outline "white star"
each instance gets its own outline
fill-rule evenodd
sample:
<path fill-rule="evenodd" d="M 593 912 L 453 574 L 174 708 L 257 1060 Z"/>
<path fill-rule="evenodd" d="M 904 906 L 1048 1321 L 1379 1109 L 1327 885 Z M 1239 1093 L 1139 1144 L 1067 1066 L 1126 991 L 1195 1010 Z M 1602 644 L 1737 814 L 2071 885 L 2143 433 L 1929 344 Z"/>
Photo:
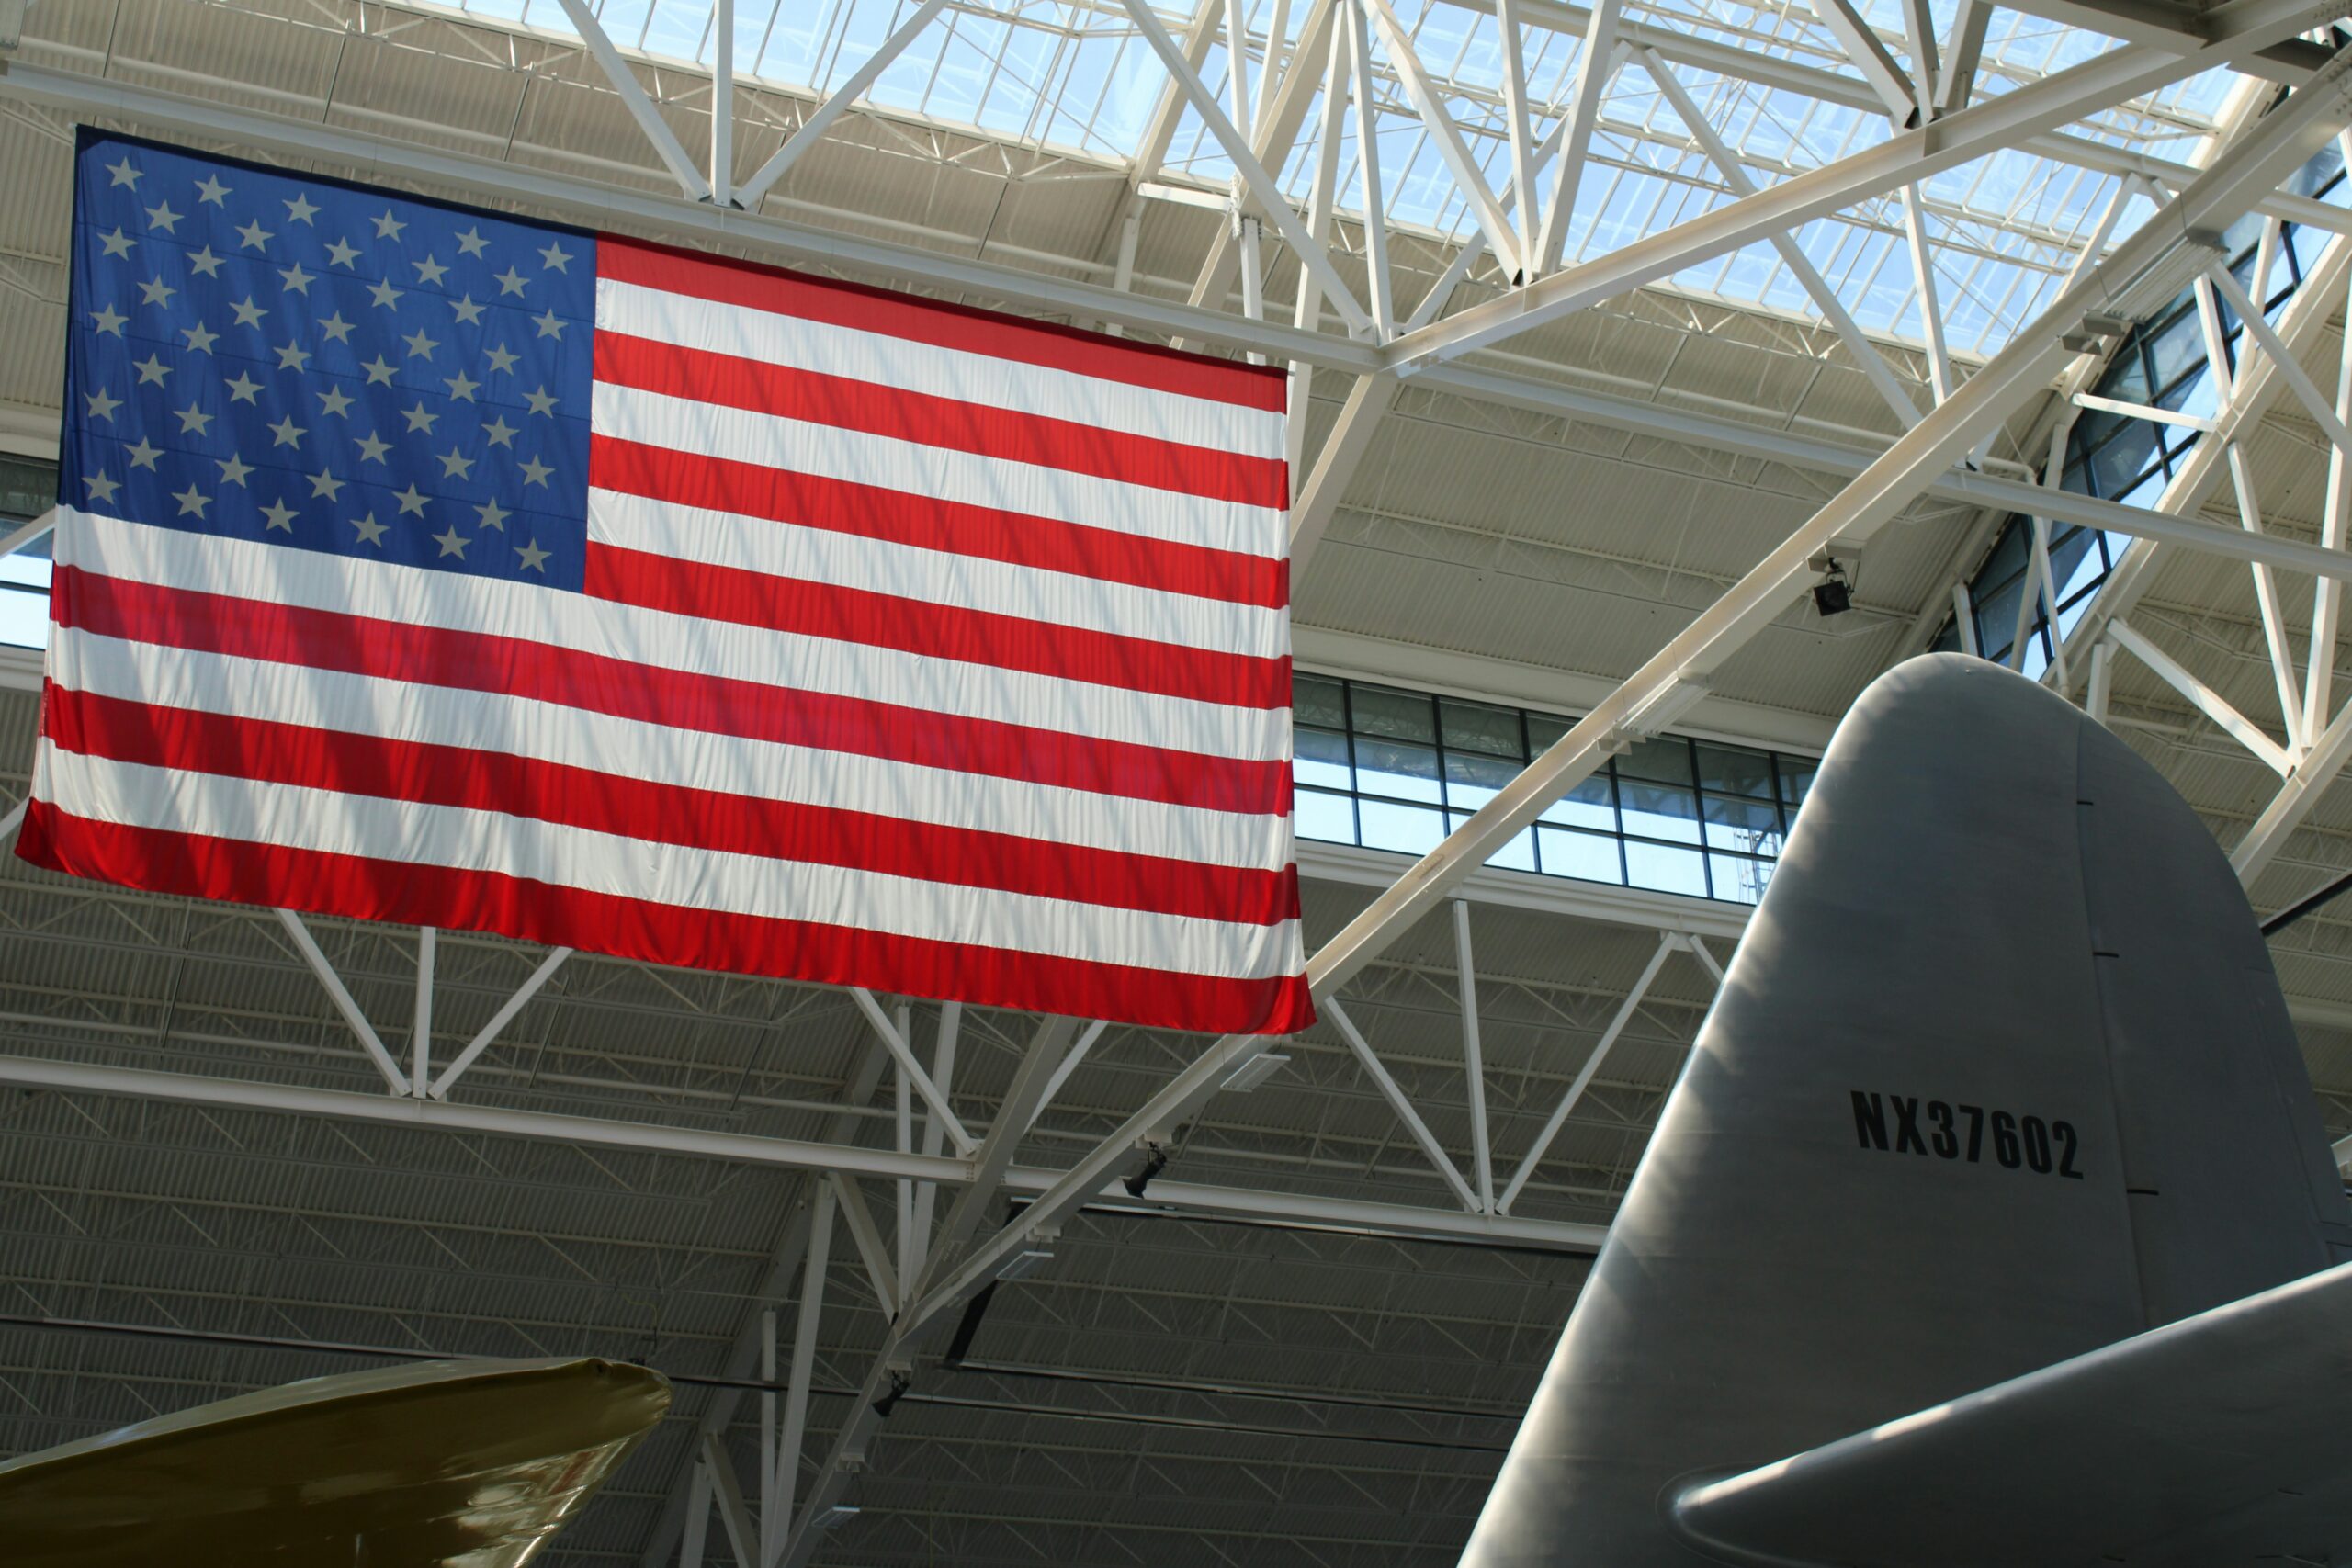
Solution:
<path fill-rule="evenodd" d="M 209 497 L 204 495 L 192 482 L 185 491 L 175 493 L 173 498 L 180 504 L 177 515 L 184 516 L 194 514 L 201 519 L 209 502 Z"/>
<path fill-rule="evenodd" d="M 142 437 L 139 442 L 124 449 L 131 468 L 145 468 L 154 472 L 157 458 L 162 455 L 162 450 L 149 443 Z"/>
<path fill-rule="evenodd" d="M 564 324 L 550 309 L 540 317 L 532 319 L 538 331 L 537 336 L 553 337 L 560 341 Z"/>
<path fill-rule="evenodd" d="M 324 497 L 332 502 L 337 498 L 340 490 L 346 482 L 336 478 L 328 470 L 322 469 L 320 473 L 310 477 L 312 498 Z"/>
<path fill-rule="evenodd" d="M 397 309 L 397 302 L 402 296 L 403 291 L 395 288 L 386 280 L 380 280 L 369 288 L 373 304 L 389 309 Z"/>
<path fill-rule="evenodd" d="M 484 427 L 483 431 L 488 446 L 511 447 L 512 439 L 518 432 L 504 422 L 503 414 L 491 424 Z"/>
<path fill-rule="evenodd" d="M 111 504 L 119 488 L 119 482 L 102 474 L 85 476 L 85 482 L 90 499 L 100 504 Z"/>
<path fill-rule="evenodd" d="M 174 210 L 166 201 L 146 210 L 151 228 L 159 229 L 167 233 L 172 232 L 182 215 Z"/>
<path fill-rule="evenodd" d="M 364 517 L 354 520 L 354 526 L 357 530 L 360 543 L 380 546 L 382 536 L 387 530 L 386 525 L 377 523 L 371 512 Z"/>
<path fill-rule="evenodd" d="M 350 395 L 331 385 L 327 389 L 318 394 L 323 414 L 344 417 L 354 400 Z"/>
<path fill-rule="evenodd" d="M 504 274 L 497 276 L 496 279 L 501 285 L 502 295 L 520 295 L 524 292 L 526 280 L 511 265 Z"/>
<path fill-rule="evenodd" d="M 216 416 L 201 409 L 199 404 L 192 402 L 187 410 L 175 411 L 175 416 L 180 422 L 180 434 L 194 434 L 200 435 L 209 434 L 209 425 Z"/>
<path fill-rule="evenodd" d="M 182 333 L 187 348 L 192 352 L 200 352 L 209 354 L 219 335 L 199 323 L 183 330 Z"/>
<path fill-rule="evenodd" d="M 278 359 L 278 368 L 294 370 L 298 372 L 305 370 L 311 355 L 300 347 L 298 343 L 289 343 L 274 350 Z"/>
<path fill-rule="evenodd" d="M 421 402 L 415 406 L 401 412 L 407 422 L 407 432 L 412 433 L 422 432 L 429 434 L 437 419 L 438 415 L 429 411 Z"/>
<path fill-rule="evenodd" d="M 481 527 L 503 530 L 504 520 L 513 513 L 498 505 L 494 500 L 477 505 L 478 518 Z"/>
<path fill-rule="evenodd" d="M 455 377 L 444 379 L 450 398 L 456 400 L 474 400 L 474 394 L 481 385 L 468 378 L 461 371 Z"/>
<path fill-rule="evenodd" d="M 215 459 L 220 470 L 220 482 L 224 484 L 235 484 L 243 486 L 253 468 L 233 453 L 226 460 Z"/>
<path fill-rule="evenodd" d="M 292 521 L 298 514 L 296 509 L 287 506 L 280 501 L 262 509 L 266 519 L 266 525 L 267 529 L 282 530 L 290 533 Z"/>
<path fill-rule="evenodd" d="M 419 275 L 419 283 L 429 286 L 437 286 L 448 269 L 429 254 L 422 261 L 412 264 Z"/>
<path fill-rule="evenodd" d="M 322 321 L 318 323 L 326 342 L 346 343 L 353 325 L 341 318 L 339 310 Z"/>
<path fill-rule="evenodd" d="M 519 356 L 501 346 L 492 347 L 487 353 L 490 369 L 494 372 L 511 372 Z"/>
<path fill-rule="evenodd" d="M 361 367 L 367 373 L 368 385 L 391 385 L 395 369 L 379 355 L 373 360 Z"/>
<path fill-rule="evenodd" d="M 434 536 L 435 542 L 440 546 L 440 555 L 446 557 L 454 555 L 462 559 L 466 546 L 469 541 L 457 535 L 452 524 L 442 536 Z"/>
<path fill-rule="evenodd" d="M 470 469 L 476 460 L 466 457 L 454 446 L 450 452 L 438 457 L 444 468 L 443 477 L 469 478 Z"/>
<path fill-rule="evenodd" d="M 109 188 L 120 186 L 134 186 L 144 173 L 132 165 L 126 155 L 119 164 L 107 166 L 107 171 L 112 176 Z"/>
<path fill-rule="evenodd" d="M 130 253 L 132 243 L 118 226 L 113 231 L 100 237 L 105 255 L 111 257 L 118 256 L 127 258 Z"/>
<path fill-rule="evenodd" d="M 390 448 L 390 445 L 371 434 L 356 439 L 363 461 L 381 462 Z"/>
<path fill-rule="evenodd" d="M 480 234 L 478 225 L 457 236 L 461 255 L 484 255 L 489 243 Z"/>
<path fill-rule="evenodd" d="M 85 394 L 86 409 L 85 419 L 103 419 L 111 423 L 115 412 L 122 406 L 122 400 L 112 397 L 102 389 L 96 394 Z"/>
<path fill-rule="evenodd" d="M 532 485 L 546 486 L 548 479 L 552 471 L 551 468 L 539 462 L 534 457 L 521 467 L 526 486 Z"/>
<path fill-rule="evenodd" d="M 484 307 L 472 301 L 469 294 L 452 303 L 452 308 L 457 321 L 463 324 L 478 324 Z"/>
<path fill-rule="evenodd" d="M 192 275 L 216 276 L 222 260 L 212 253 L 209 245 L 188 255 L 187 260 Z"/>
<path fill-rule="evenodd" d="M 373 220 L 378 237 L 397 240 L 406 226 L 405 222 L 397 219 L 389 208 L 384 213 Z"/>
<path fill-rule="evenodd" d="M 142 303 L 168 309 L 168 300 L 177 291 L 159 278 L 144 281 L 139 285 L 142 297 Z"/>
<path fill-rule="evenodd" d="M 163 364 L 158 356 L 151 353 L 150 356 L 144 361 L 138 363 L 135 367 L 139 373 L 138 383 L 141 385 L 152 383 L 160 387 L 164 384 L 170 368 Z"/>
<path fill-rule="evenodd" d="M 225 205 L 225 197 L 231 193 L 231 188 L 219 182 L 216 177 L 209 175 L 205 180 L 198 182 L 197 187 L 201 204 Z"/>
<path fill-rule="evenodd" d="M 551 553 L 537 547 L 534 540 L 517 548 L 522 569 L 538 571 L 544 576 L 544 562 Z"/>
<path fill-rule="evenodd" d="M 263 319 L 268 312 L 265 308 L 259 307 L 249 298 L 242 302 L 232 303 L 232 308 L 235 324 L 258 328 Z"/>
<path fill-rule="evenodd" d="M 263 229 L 256 219 L 237 229 L 242 247 L 261 250 L 268 240 L 273 237 L 272 233 Z"/>
<path fill-rule="evenodd" d="M 401 514 L 423 516 L 424 508 L 425 498 L 412 482 L 405 491 L 395 495 Z"/>
<path fill-rule="evenodd" d="M 232 401 L 254 402 L 262 385 L 242 371 L 234 380 L 226 384 L 231 393 Z"/>
<path fill-rule="evenodd" d="M 298 263 L 291 267 L 278 269 L 283 287 L 287 290 L 307 295 L 307 289 L 315 276 L 308 274 Z"/>
<path fill-rule="evenodd" d="M 526 395 L 531 414 L 544 414 L 552 417 L 556 412 L 557 400 L 541 387 L 538 390 Z"/>
<path fill-rule="evenodd" d="M 100 310 L 89 313 L 93 327 L 98 333 L 121 337 L 123 325 L 128 319 L 107 306 Z"/>
<path fill-rule="evenodd" d="M 296 425 L 288 414 L 277 423 L 268 426 L 274 435 L 273 446 L 293 446 L 299 445 L 300 439 L 307 433 L 305 428 Z"/>
<path fill-rule="evenodd" d="M 310 202 L 306 195 L 298 193 L 297 198 L 284 202 L 288 210 L 288 221 L 309 224 L 319 209 Z"/>
<path fill-rule="evenodd" d="M 353 265 L 359 253 L 357 249 L 349 245 L 345 240 L 338 240 L 328 245 L 327 249 L 331 264 L 349 267 Z"/>
<path fill-rule="evenodd" d="M 571 255 L 553 243 L 544 248 L 537 253 L 542 257 L 544 268 L 560 272 L 568 272 L 568 265 Z"/>
<path fill-rule="evenodd" d="M 418 331 L 401 340 L 406 345 L 409 356 L 421 356 L 429 358 L 439 344 L 422 330 Z"/>

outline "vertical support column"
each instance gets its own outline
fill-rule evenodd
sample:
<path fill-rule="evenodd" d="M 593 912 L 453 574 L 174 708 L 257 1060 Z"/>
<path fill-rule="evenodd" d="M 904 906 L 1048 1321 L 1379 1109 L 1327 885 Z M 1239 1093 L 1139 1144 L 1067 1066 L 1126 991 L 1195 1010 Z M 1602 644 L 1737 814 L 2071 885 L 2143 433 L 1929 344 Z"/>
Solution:
<path fill-rule="evenodd" d="M 695 1458 L 684 1526 L 680 1547 L 679 1568 L 703 1568 L 707 1529 L 712 1504 L 712 1483 L 707 1461 L 698 1454 Z"/>
<path fill-rule="evenodd" d="M 2090 669 L 2085 711 L 2094 721 L 2105 726 L 2108 722 L 2108 710 L 2111 692 L 2113 643 L 2102 637 L 2090 650 Z"/>
<path fill-rule="evenodd" d="M 959 1037 L 962 1003 L 951 1000 L 943 1005 L 932 1062 L 932 1077 L 944 1094 L 951 1094 Z M 922 1181 L 916 1187 L 913 1225 L 913 1259 L 916 1267 L 911 1272 L 901 1269 L 901 1292 L 921 1274 L 927 1255 L 938 1190 L 937 1182 Z M 945 1134 L 936 1117 L 926 1116 L 921 1150 L 927 1156 L 940 1155 Z"/>
<path fill-rule="evenodd" d="M 760 1509 L 758 1522 L 763 1556 L 773 1550 L 776 1536 L 786 1522 L 778 1517 L 775 1504 L 777 1427 L 777 1399 L 772 1386 L 763 1391 L 760 1397 L 759 1486 Z M 777 1353 L 776 1314 L 773 1308 L 763 1308 L 761 1316 L 761 1347 L 760 1375 L 763 1382 L 773 1386 L 776 1376 Z"/>
<path fill-rule="evenodd" d="M 1528 269 L 1531 277 L 1553 272 L 1559 265 L 1600 104 L 1616 61 L 1616 29 L 1620 0 L 1593 0 L 1577 69 L 1577 80 L 1569 116 L 1569 131 L 1560 152 L 1551 203 L 1544 213 L 1536 254 Z"/>
<path fill-rule="evenodd" d="M 712 113 L 708 181 L 712 201 L 721 208 L 732 206 L 733 123 L 732 96 L 733 92 L 734 0 L 717 0 L 711 16 L 714 30 Z"/>
<path fill-rule="evenodd" d="M 782 1426 L 774 1472 L 774 1530 L 760 1550 L 763 1565 L 775 1563 L 786 1543 L 794 1516 L 817 1337 L 820 1321 L 836 1202 L 835 1190 L 831 1181 L 818 1184 L 798 1305 Z"/>
<path fill-rule="evenodd" d="M 1468 1089 L 1476 1191 L 1481 1211 L 1492 1213 L 1496 1208 L 1485 1089 L 1468 903 L 1457 898 L 1453 905 L 1460 992 L 1465 1075 Z"/>
<path fill-rule="evenodd" d="M 1361 7 L 1350 0 L 1342 0 L 1336 21 L 1346 32 L 1355 111 L 1359 156 L 1360 202 L 1365 226 L 1365 261 L 1370 296 L 1368 307 L 1379 338 L 1385 340 L 1394 333 L 1395 324 L 1385 231 L 1385 210 L 1379 161 L 1377 116 L 1366 22 Z"/>
<path fill-rule="evenodd" d="M 1940 303 L 1920 190 L 1917 184 L 1902 186 L 1902 203 L 1925 341 L 1928 356 L 1930 378 L 1936 402 L 1940 403 L 1950 397 L 1953 387 L 1953 373 L 1946 344 Z"/>
<path fill-rule="evenodd" d="M 1532 257 L 1540 234 L 1540 202 L 1535 190 L 1535 152 L 1526 97 L 1526 73 L 1517 0 L 1495 0 L 1501 48 L 1501 84 L 1511 154 L 1512 189 L 1516 197 L 1519 253 L 1522 260 L 1522 278 L 1527 275 L 1524 258 Z"/>
<path fill-rule="evenodd" d="M 2317 580 L 2306 671 L 2302 734 L 2297 738 L 2303 751 L 2314 749 L 2329 719 L 2335 648 L 2340 626 L 2342 582 L 2324 576 Z M 2325 549 L 2344 548 L 2348 513 L 2352 513 L 2352 459 L 2341 443 L 2332 443 L 2319 543 Z M 2340 423 L 2352 425 L 2352 333 L 2347 333 L 2338 370 L 2335 403 Z"/>
<path fill-rule="evenodd" d="M 1952 586 L 1952 604 L 1962 651 L 1973 657 L 1982 657 L 1974 621 L 1972 597 L 1965 582 L 1956 581 Z"/>
<path fill-rule="evenodd" d="M 410 1093 L 418 1098 L 429 1097 L 433 998 L 436 960 L 436 930 L 431 926 L 420 926 L 415 1002 L 413 1019 L 410 1085 Z"/>
<path fill-rule="evenodd" d="M 912 1180 L 902 1177 L 895 1182 L 895 1237 L 898 1279 L 904 1280 L 913 1278 L 914 1196 Z M 895 1146 L 900 1154 L 912 1152 L 911 1087 L 903 1068 L 896 1077 L 894 1111 Z M 903 1001 L 896 1008 L 895 1020 L 901 1038 L 912 1044 L 910 1006 Z"/>

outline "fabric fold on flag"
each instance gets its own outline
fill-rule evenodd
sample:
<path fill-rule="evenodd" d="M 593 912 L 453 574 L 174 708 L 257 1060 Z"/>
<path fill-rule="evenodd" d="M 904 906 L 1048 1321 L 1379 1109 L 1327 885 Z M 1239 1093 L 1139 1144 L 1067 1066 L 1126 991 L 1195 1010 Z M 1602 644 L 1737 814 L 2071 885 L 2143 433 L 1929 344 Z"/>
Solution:
<path fill-rule="evenodd" d="M 1278 372 L 85 130 L 78 155 L 52 640 L 33 795 L 17 852 L 43 866 L 163 891 L 509 935 L 645 960 L 1196 1031 L 1290 1032 L 1309 1022 L 1292 839 L 1283 381 Z"/>

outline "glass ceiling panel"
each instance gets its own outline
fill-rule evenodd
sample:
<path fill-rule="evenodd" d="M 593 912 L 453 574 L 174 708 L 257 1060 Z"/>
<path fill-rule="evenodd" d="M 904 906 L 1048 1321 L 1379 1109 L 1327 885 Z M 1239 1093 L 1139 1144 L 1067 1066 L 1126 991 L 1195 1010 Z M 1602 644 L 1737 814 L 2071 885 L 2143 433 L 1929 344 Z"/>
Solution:
<path fill-rule="evenodd" d="M 880 78 L 869 96 L 877 107 L 1031 144 L 1124 161 L 1136 155 L 1169 84 L 1166 73 L 1113 0 L 955 3 Z M 2005 150 L 1932 177 L 1922 192 L 1949 345 L 1961 355 L 1991 355 L 2051 299 L 2118 193 L 2118 176 L 2027 151 Z M 1570 262 L 1596 256 L 1732 200 L 1723 179 L 1634 54 L 1625 56 L 1608 90 L 1566 239 Z M 1894 134 L 1884 114 L 1684 65 L 1668 66 L 1757 185 L 1767 186 L 1850 154 Z M 788 88 L 830 90 L 856 69 L 912 9 L 915 0 L 737 0 L 738 70 Z M 1501 96 L 1502 49 L 1493 7 L 1467 0 L 1390 0 L 1492 191 L 1507 191 L 1510 158 Z M 1867 332 L 1917 344 L 1924 333 L 1899 202 L 1889 197 L 1805 225 L 1796 241 Z M 1475 220 L 1374 35 L 1382 199 L 1392 226 L 1457 243 L 1476 236 Z M 1838 46 L 1805 7 L 1717 0 L 1637 0 L 1626 17 L 1856 81 Z M 2192 164 L 2238 78 L 2216 70 L 2069 128 L 2066 134 L 2183 164 Z M 1994 13 L 1974 94 L 1981 101 L 2114 48 L 2114 40 L 2004 8 Z M 712 0 L 590 0 L 622 48 L 703 64 L 711 57 Z M 1819 320 L 1818 308 L 1771 246 L 1762 243 L 1677 274 L 1672 288 Z M 1534 137 L 1558 127 L 1576 89 L 1581 35 L 1531 27 L 1523 39 Z M 1252 108 L 1292 54 L 1311 0 L 1247 0 Z M 1234 171 L 1199 115 L 1187 104 L 1176 117 L 1161 175 L 1224 186 Z M 558 0 L 458 0 L 467 11 L 563 34 L 571 30 Z M 1303 206 L 1316 164 L 1320 96 L 1277 177 Z M 1861 9 L 1907 70 L 1900 0 L 1868 0 Z M 1353 114 L 1340 131 L 1340 209 L 1360 210 Z M 1220 39 L 1205 51 L 1201 77 L 1227 107 L 1229 61 Z M 1930 0 L 1939 42 L 1949 35 L 1959 0 Z M 2126 235 L 2153 208 L 2134 197 L 2116 232 Z M 1190 16 L 1161 11 L 1180 40 L 1191 30 Z"/>

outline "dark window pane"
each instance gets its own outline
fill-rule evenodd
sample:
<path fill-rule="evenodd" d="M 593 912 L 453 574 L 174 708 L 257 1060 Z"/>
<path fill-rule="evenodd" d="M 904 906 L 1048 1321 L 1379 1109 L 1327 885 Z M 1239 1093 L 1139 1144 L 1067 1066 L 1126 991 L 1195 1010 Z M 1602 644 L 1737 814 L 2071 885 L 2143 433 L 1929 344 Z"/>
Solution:
<path fill-rule="evenodd" d="M 2193 308 L 2179 314 L 2150 335 L 2148 342 L 2153 378 L 2157 389 L 2168 389 L 2182 375 L 2203 363 L 2205 355 L 2201 321 Z"/>
<path fill-rule="evenodd" d="M 1695 850 L 1672 849 L 1629 840 L 1625 845 L 1628 881 L 1632 886 L 1696 897 L 1705 897 L 1707 890 L 1702 856 Z"/>
<path fill-rule="evenodd" d="M 1770 759 L 1767 753 L 1701 744 L 1697 749 L 1701 788 L 1713 793 L 1734 794 L 1770 800 L 1773 792 Z"/>
<path fill-rule="evenodd" d="M 2100 395 L 2125 401 L 2144 402 L 2150 391 L 2143 359 L 2134 343 L 2117 356 L 2114 366 L 2097 388 Z"/>
<path fill-rule="evenodd" d="M 1363 843 L 1368 847 L 1419 856 L 1435 848 L 1446 837 L 1442 815 L 1434 808 L 1399 806 L 1366 799 L 1359 803 Z"/>
<path fill-rule="evenodd" d="M 57 466 L 35 459 L 0 455 L 0 513 L 12 521 L 28 520 L 48 511 L 57 498 Z M 45 540 L 40 554 L 48 554 Z"/>
<path fill-rule="evenodd" d="M 2006 658 L 2016 633 L 2016 617 L 2024 590 L 2024 579 L 2020 575 L 1999 586 L 1973 590 L 1980 650 L 1984 658 L 1997 661 Z"/>
<path fill-rule="evenodd" d="M 1770 862 L 1750 861 L 1724 855 L 1711 855 L 1709 861 L 1714 898 L 1750 904 L 1758 902 L 1774 869 Z"/>
<path fill-rule="evenodd" d="M 1300 673 L 1294 677 L 1294 718 L 1297 724 L 1318 726 L 1334 729 L 1345 729 L 1346 724 L 1341 682 L 1327 677 Z"/>
<path fill-rule="evenodd" d="M 2155 459 L 2155 429 L 2148 421 L 2127 421 L 2115 436 L 2091 455 L 2091 472 L 2098 495 L 2115 498 L 2129 491 L 2147 470 Z"/>
<path fill-rule="evenodd" d="M 1433 705 L 1429 696 L 1358 684 L 1351 692 L 1354 727 L 1357 733 L 1425 742 L 1435 741 Z"/>
<path fill-rule="evenodd" d="M 1531 756 L 1539 756 L 1567 733 L 1575 721 L 1551 716 L 1530 713 L 1526 719 Z"/>
<path fill-rule="evenodd" d="M 1515 760 L 1522 756 L 1518 710 L 1443 698 L 1441 704 L 1444 744 L 1448 750 L 1462 749 Z"/>
<path fill-rule="evenodd" d="M 1690 743 L 1676 738 L 1644 739 L 1617 760 L 1616 770 L 1621 778 L 1635 778 L 1690 786 L 1692 782 L 1692 761 Z"/>
<path fill-rule="evenodd" d="M 1450 806 L 1473 809 L 1482 807 L 1522 771 L 1524 765 L 1516 760 L 1480 756 L 1450 750 L 1445 753 L 1446 797 Z"/>
<path fill-rule="evenodd" d="M 1438 753 L 1433 747 L 1360 737 L 1355 741 L 1358 788 L 1365 793 L 1435 802 L 1440 799 Z"/>
<path fill-rule="evenodd" d="M 1770 802 L 1712 796 L 1705 798 L 1705 840 L 1711 848 L 1776 856 L 1780 850 L 1779 807 Z"/>
<path fill-rule="evenodd" d="M 1542 872 L 1548 874 L 1615 884 L 1624 881 L 1617 840 L 1544 826 L 1537 829 Z"/>
<path fill-rule="evenodd" d="M 1651 784 L 1645 781 L 1620 780 L 1620 798 L 1624 833 L 1629 835 L 1695 843 L 1700 840 L 1696 795 L 1690 790 Z"/>
<path fill-rule="evenodd" d="M 1609 777 L 1605 773 L 1589 776 L 1541 814 L 1541 820 L 1614 833 L 1617 823 Z"/>
<path fill-rule="evenodd" d="M 1295 772 L 1299 784 L 1344 790 L 1351 788 L 1346 736 L 1327 731 L 1301 728 L 1295 730 Z"/>
<path fill-rule="evenodd" d="M 1782 801 L 1792 816 L 1797 807 L 1801 806 L 1809 792 L 1815 775 L 1815 764 L 1810 760 L 1787 757 L 1778 759 Z"/>
<path fill-rule="evenodd" d="M 1355 842 L 1354 805 L 1348 797 L 1309 789 L 1296 790 L 1295 830 L 1298 838 L 1344 843 Z"/>

